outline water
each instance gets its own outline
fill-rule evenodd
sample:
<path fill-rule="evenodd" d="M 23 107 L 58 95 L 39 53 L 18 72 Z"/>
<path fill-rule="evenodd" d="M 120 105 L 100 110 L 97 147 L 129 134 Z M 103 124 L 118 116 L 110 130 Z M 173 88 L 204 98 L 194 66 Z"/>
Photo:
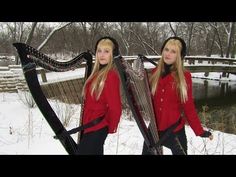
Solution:
<path fill-rule="evenodd" d="M 222 82 L 214 80 L 208 80 L 193 78 L 193 94 L 198 114 L 204 124 L 211 128 L 223 131 L 227 133 L 232 133 L 236 134 L 236 82 Z"/>

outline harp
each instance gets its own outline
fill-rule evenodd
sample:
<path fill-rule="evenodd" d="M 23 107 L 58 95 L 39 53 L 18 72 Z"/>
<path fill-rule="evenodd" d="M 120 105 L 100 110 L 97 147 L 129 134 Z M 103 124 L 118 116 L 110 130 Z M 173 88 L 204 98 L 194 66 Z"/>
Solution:
<path fill-rule="evenodd" d="M 149 150 L 150 154 L 157 155 L 163 155 L 162 145 L 166 144 L 164 142 L 172 133 L 177 126 L 181 123 L 181 117 L 173 124 L 169 127 L 163 132 L 161 137 L 159 137 L 157 129 L 157 125 L 155 119 L 154 109 L 152 104 L 150 86 L 149 88 L 149 83 L 146 71 L 144 68 L 144 60 L 156 66 L 158 65 L 152 59 L 138 53 L 138 58 L 134 62 L 133 69 L 127 62 L 123 61 L 126 71 L 123 71 L 125 78 L 130 78 L 126 80 L 126 85 L 123 87 L 129 90 L 130 94 L 126 94 L 127 100 L 133 100 L 128 102 L 131 108 L 131 109 L 136 108 L 132 111 L 134 116 L 138 116 L 138 118 L 135 118 L 137 123 L 140 124 L 140 122 L 143 126 L 140 126 L 141 133 L 143 131 L 143 135 L 146 134 L 146 139 L 144 138 L 146 144 Z M 182 155 L 186 154 L 178 138 L 174 138 L 176 148 Z M 146 132 L 147 126 L 143 125 L 143 120 L 148 120 L 149 124 L 148 129 Z M 142 127 L 145 129 L 142 131 Z M 140 77 L 136 77 L 139 75 Z"/>
<path fill-rule="evenodd" d="M 89 52 L 84 52 L 80 54 L 74 58 L 68 61 L 64 62 L 60 62 L 52 59 L 46 55 L 40 52 L 34 48 L 26 44 L 22 43 L 14 43 L 13 45 L 17 50 L 21 63 L 23 71 L 28 87 L 33 98 L 38 107 L 46 120 L 54 132 L 65 149 L 70 155 L 77 153 L 77 144 L 68 132 L 51 106 L 46 97 L 41 87 L 38 79 L 36 70 L 36 66 L 40 66 L 45 69 L 50 71 L 59 72 L 65 72 L 77 68 L 81 63 L 85 61 L 86 63 L 85 75 L 85 79 L 91 74 L 92 66 L 92 54 L 88 51 Z M 82 102 L 81 104 L 81 110 L 82 108 Z"/>
<path fill-rule="evenodd" d="M 149 83 L 146 71 L 144 68 L 144 58 L 142 55 L 138 55 L 138 58 L 134 62 L 133 66 L 127 62 L 124 58 L 120 56 L 114 57 L 114 61 L 117 68 L 120 76 L 123 89 L 126 99 L 135 120 L 147 146 L 153 155 L 162 155 L 162 148 L 159 142 L 159 139 L 153 106 L 151 98 L 151 94 L 149 86 Z"/>

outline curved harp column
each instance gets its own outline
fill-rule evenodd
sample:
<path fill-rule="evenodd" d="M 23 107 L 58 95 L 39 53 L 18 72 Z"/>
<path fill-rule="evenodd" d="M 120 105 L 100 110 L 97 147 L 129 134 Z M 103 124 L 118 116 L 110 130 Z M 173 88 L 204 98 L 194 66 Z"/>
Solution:
<path fill-rule="evenodd" d="M 43 115 L 56 135 L 60 135 L 63 134 L 63 136 L 58 136 L 61 143 L 64 147 L 68 154 L 77 154 L 77 144 L 73 139 L 68 133 L 48 101 L 42 89 L 37 77 L 36 66 L 40 66 L 45 69 L 50 71 L 59 72 L 63 72 L 73 70 L 79 66 L 82 62 L 86 61 L 85 80 L 91 72 L 92 68 L 92 55 L 88 52 L 84 52 L 80 54 L 76 57 L 69 61 L 65 62 L 61 62 L 54 60 L 42 53 L 30 46 L 26 44 L 22 43 L 13 43 L 14 47 L 16 47 L 18 53 L 20 58 L 23 71 L 28 87 L 35 102 Z"/>

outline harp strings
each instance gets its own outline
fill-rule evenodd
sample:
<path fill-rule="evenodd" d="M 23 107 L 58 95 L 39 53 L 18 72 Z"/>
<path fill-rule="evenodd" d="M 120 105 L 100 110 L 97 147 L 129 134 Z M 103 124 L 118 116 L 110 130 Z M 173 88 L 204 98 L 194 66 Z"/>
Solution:
<path fill-rule="evenodd" d="M 131 87 L 135 96 L 137 106 L 138 106 L 141 113 L 145 121 L 149 122 L 149 126 L 150 132 L 153 138 L 153 140 L 155 144 L 159 141 L 159 137 L 157 129 L 157 127 L 155 119 L 155 115 L 152 102 L 150 89 L 149 87 L 149 83 L 147 77 L 146 71 L 145 71 L 143 62 L 142 62 L 141 58 L 138 58 L 134 61 L 133 68 L 128 62 L 124 61 L 125 69 L 126 67 L 126 72 L 129 74 L 130 84 Z M 158 148 L 159 154 L 161 154 L 161 148 Z"/>
<path fill-rule="evenodd" d="M 35 62 L 38 66 L 40 66 L 45 69 L 52 71 L 61 72 L 63 72 L 71 70 L 75 68 L 79 65 L 81 65 L 82 62 L 85 61 L 84 57 L 86 53 L 84 52 L 79 55 L 71 60 L 70 61 L 62 62 L 57 61 L 40 52 L 32 47 L 27 45 L 26 47 L 26 51 L 27 51 L 28 55 L 27 57 L 31 60 Z"/>

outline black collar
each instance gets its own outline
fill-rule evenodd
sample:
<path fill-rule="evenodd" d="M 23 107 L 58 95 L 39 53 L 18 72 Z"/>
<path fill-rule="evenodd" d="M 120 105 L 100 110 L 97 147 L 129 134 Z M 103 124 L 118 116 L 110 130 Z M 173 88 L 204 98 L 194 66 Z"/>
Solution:
<path fill-rule="evenodd" d="M 163 78 L 169 74 L 170 74 L 171 70 L 171 68 L 172 64 L 168 64 L 164 63 L 164 70 L 161 75 L 162 79 Z"/>
<path fill-rule="evenodd" d="M 99 65 L 99 71 L 108 65 L 109 64 L 102 64 L 104 65 L 100 64 Z"/>

